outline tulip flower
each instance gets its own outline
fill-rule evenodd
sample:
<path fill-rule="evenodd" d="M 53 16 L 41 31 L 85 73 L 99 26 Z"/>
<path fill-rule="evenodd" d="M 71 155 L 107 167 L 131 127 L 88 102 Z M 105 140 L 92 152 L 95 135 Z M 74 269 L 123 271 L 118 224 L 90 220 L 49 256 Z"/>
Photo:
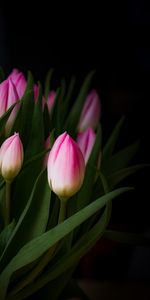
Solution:
<path fill-rule="evenodd" d="M 16 133 L 13 135 L 5 140 L 0 149 L 0 172 L 3 177 L 6 180 L 4 181 L 10 182 L 16 177 L 20 170 L 22 166 L 23 162 L 23 158 L 24 156 L 22 143 L 21 141 L 18 133 Z"/>
<path fill-rule="evenodd" d="M 59 197 L 61 199 L 67 199 L 73 195 L 79 190 L 82 185 L 84 177 L 85 171 L 85 164 L 84 159 L 82 153 L 77 144 L 69 135 L 65 132 L 58 137 L 55 142 L 50 152 L 48 160 L 48 181 L 51 188 Z"/>
<path fill-rule="evenodd" d="M 15 103 L 18 101 L 18 104 L 19 104 L 19 98 L 16 88 L 11 79 L 9 79 L 11 78 L 7 79 L 0 84 L 0 117 Z M 19 107 L 19 105 L 18 105 L 16 105 L 12 111 L 8 119 L 5 127 L 6 133 L 7 134 L 9 133 L 11 129 L 17 114 Z"/>
<path fill-rule="evenodd" d="M 92 128 L 88 128 L 87 130 L 78 134 L 77 139 L 77 143 L 79 146 L 82 152 L 85 161 L 85 165 L 86 164 L 89 158 L 93 148 L 95 142 L 96 136 L 96 135 L 93 129 Z"/>
<path fill-rule="evenodd" d="M 21 99 L 25 91 L 27 84 L 25 77 L 23 73 L 18 71 L 17 69 L 13 69 L 13 70 L 9 77 L 12 81 L 16 88 L 19 98 L 20 99 Z"/>
<path fill-rule="evenodd" d="M 55 100 L 56 96 L 56 92 L 54 91 L 50 91 L 49 95 L 48 96 L 47 103 L 49 114 L 51 113 Z"/>
<path fill-rule="evenodd" d="M 86 99 L 85 103 L 83 107 L 79 121 L 78 128 L 77 128 L 79 132 L 83 132 L 84 131 L 88 128 L 90 127 L 94 129 L 97 127 L 99 121 L 101 109 L 101 105 L 99 96 L 96 91 L 97 90 L 92 90 L 88 95 Z"/>

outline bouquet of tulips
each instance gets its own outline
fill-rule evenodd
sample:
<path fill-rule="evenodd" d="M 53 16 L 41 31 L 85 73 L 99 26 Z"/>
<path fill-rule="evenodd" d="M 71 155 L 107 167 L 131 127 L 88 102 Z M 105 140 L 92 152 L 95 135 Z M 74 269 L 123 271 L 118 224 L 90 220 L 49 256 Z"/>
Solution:
<path fill-rule="evenodd" d="M 74 94 L 75 78 L 71 78 L 70 82 L 67 87 L 63 78 L 57 91 L 52 90 L 51 85 L 54 76 L 53 69 L 49 71 L 45 81 L 45 85 L 43 89 L 41 83 L 35 84 L 32 74 L 28 72 L 27 80 L 22 72 L 15 69 L 6 79 L 1 69 L 0 98 L 0 234 L 0 299 L 18 300 L 25 299 L 66 299 L 65 291 L 69 291 L 68 296 L 83 296 L 78 286 L 73 283 L 72 275 L 80 259 L 103 236 L 108 237 L 114 233 L 107 228 L 111 215 L 112 199 L 131 189 L 127 187 L 115 188 L 124 178 L 138 170 L 141 166 L 128 166 L 138 147 L 138 141 L 116 153 L 114 151 L 117 140 L 124 118 L 119 121 L 106 144 L 102 147 L 102 132 L 100 123 L 101 111 L 101 105 L 100 98 L 96 90 L 91 89 L 91 82 L 94 72 L 89 73 L 85 79 L 78 94 Z M 72 289 L 67 288 L 72 283 Z"/>

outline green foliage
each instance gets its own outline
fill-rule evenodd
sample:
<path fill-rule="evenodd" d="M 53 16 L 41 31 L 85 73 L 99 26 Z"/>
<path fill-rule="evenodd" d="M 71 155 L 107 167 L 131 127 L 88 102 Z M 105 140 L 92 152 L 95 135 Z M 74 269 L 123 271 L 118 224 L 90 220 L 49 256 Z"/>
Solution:
<path fill-rule="evenodd" d="M 10 134 L 18 131 L 22 141 L 24 150 L 24 163 L 20 172 L 11 184 L 10 215 L 11 222 L 8 226 L 4 227 L 5 209 L 5 181 L 0 176 L 0 278 L 0 300 L 20 300 L 36 294 L 37 299 L 49 299 L 49 295 L 54 300 L 66 296 L 82 296 L 84 300 L 87 298 L 71 278 L 75 268 L 82 256 L 86 254 L 102 236 L 106 238 L 134 244 L 149 245 L 149 240 L 137 235 L 112 231 L 107 229 L 111 216 L 112 200 L 130 189 L 125 187 L 115 189 L 118 184 L 128 176 L 147 166 L 147 164 L 132 166 L 130 164 L 139 147 L 139 141 L 115 153 L 115 148 L 124 120 L 124 116 L 117 124 L 106 144 L 102 146 L 102 126 L 99 124 L 96 130 L 96 140 L 86 167 L 84 182 L 77 194 L 68 199 L 67 206 L 66 218 L 62 223 L 58 224 L 60 205 L 60 200 L 49 188 L 47 177 L 47 170 L 43 167 L 44 156 L 50 149 L 45 150 L 44 143 L 49 134 L 51 147 L 55 140 L 62 132 L 67 131 L 75 140 L 77 133 L 77 128 L 82 109 L 95 71 L 90 72 L 85 79 L 74 103 L 74 90 L 76 79 L 71 77 L 68 87 L 65 79 L 60 80 L 60 85 L 57 89 L 54 105 L 50 114 L 46 103 L 52 84 L 53 69 L 50 69 L 46 77 L 44 89 L 45 104 L 43 108 L 43 98 L 42 85 L 38 82 L 38 97 L 34 100 L 34 79 L 30 71 L 28 72 L 27 85 L 25 92 L 19 103 L 19 109 Z M 6 139 L 5 132 L 5 125 L 15 105 L 15 103 L 0 119 L 0 143 Z M 4 74 L 0 68 L 0 80 L 4 80 Z M 101 167 L 97 166 L 101 154 Z M 69 292 L 68 283 L 72 288 L 73 293 Z"/>

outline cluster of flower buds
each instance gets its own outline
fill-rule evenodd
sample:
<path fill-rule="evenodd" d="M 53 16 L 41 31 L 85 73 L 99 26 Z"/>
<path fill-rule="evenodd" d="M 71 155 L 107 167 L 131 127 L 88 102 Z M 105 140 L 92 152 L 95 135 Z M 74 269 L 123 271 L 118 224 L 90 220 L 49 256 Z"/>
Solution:
<path fill-rule="evenodd" d="M 51 189 L 61 198 L 68 198 L 75 194 L 81 188 L 84 178 L 85 168 L 90 156 L 95 142 L 96 136 L 95 130 L 99 122 L 101 110 L 100 101 L 98 94 L 94 89 L 88 95 L 86 99 L 82 110 L 77 128 L 77 137 L 76 142 L 65 132 L 58 136 L 50 152 L 44 157 L 44 167 L 48 167 L 48 181 Z M 21 140 L 18 133 L 16 133 L 5 140 L 0 149 L 0 172 L 6 181 L 11 181 L 18 175 L 23 163 L 23 148 Z M 0 84 L 0 118 L 15 102 L 19 103 L 19 99 L 21 99 L 25 91 L 27 84 L 24 74 L 16 69 L 14 69 L 7 79 Z M 46 102 L 44 95 L 42 100 L 43 110 L 45 105 L 47 105 L 49 113 L 51 113 L 56 97 L 56 91 L 50 91 Z M 16 117 L 19 107 L 16 105 L 13 109 L 7 122 L 5 129 L 8 134 Z M 38 93 L 38 86 L 34 83 L 34 94 L 35 102 L 37 101 Z M 50 148 L 50 137 L 48 137 L 45 143 L 45 149 Z"/>

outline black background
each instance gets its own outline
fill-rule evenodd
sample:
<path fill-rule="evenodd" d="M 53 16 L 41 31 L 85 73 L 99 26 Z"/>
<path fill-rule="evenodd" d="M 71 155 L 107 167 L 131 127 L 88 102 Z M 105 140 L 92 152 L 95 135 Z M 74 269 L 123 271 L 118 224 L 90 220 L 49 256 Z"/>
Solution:
<path fill-rule="evenodd" d="M 109 2 L 94 4 L 76 5 L 72 2 L 65 6 L 56 1 L 54 6 L 50 1 L 45 7 L 45 3 L 36 4 L 33 11 L 26 2 L 20 2 L 20 7 L 12 10 L 5 7 L 0 12 L 0 62 L 7 75 L 15 66 L 26 74 L 28 69 L 32 71 L 36 80 L 44 81 L 46 73 L 50 67 L 55 67 L 54 80 L 54 87 L 58 84 L 61 77 L 65 76 L 67 81 L 74 73 L 78 79 L 77 90 L 88 71 L 96 68 L 96 74 L 93 81 L 93 85 L 99 92 L 102 104 L 102 116 L 103 138 L 104 143 L 115 124 L 123 114 L 127 116 L 118 147 L 127 145 L 140 137 L 141 147 L 133 163 L 149 163 L 150 150 L 149 143 L 149 111 L 150 91 L 149 87 L 150 73 L 150 49 L 149 45 L 150 25 L 150 8 L 148 2 L 140 0 L 126 1 L 126 5 L 115 3 L 109 4 Z M 124 196 L 122 200 L 114 200 L 111 226 L 119 229 L 138 232 L 149 232 L 150 228 L 149 214 L 149 169 L 144 169 L 126 181 L 127 185 L 135 186 L 135 191 L 129 196 Z M 149 251 L 144 248 L 117 245 L 112 250 L 101 253 L 93 264 L 91 276 L 98 278 L 131 278 L 150 279 L 149 271 L 150 259 Z M 78 271 L 78 276 L 86 276 L 81 265 Z M 111 249 L 112 243 L 106 246 Z"/>

